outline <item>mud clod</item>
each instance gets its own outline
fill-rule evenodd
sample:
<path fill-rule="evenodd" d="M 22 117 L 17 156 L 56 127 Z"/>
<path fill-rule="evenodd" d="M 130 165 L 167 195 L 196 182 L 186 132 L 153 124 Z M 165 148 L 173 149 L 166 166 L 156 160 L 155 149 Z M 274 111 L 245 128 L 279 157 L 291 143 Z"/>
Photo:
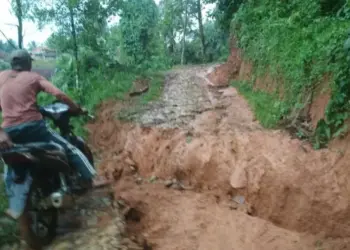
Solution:
<path fill-rule="evenodd" d="M 174 183 L 173 180 L 168 180 L 164 183 L 165 187 L 170 188 L 173 184 Z"/>
<path fill-rule="evenodd" d="M 131 207 L 126 207 L 128 208 L 124 209 L 123 213 L 125 217 L 126 220 L 128 221 L 139 222 L 141 221 L 142 213 L 143 212 L 141 212 L 136 209 Z"/>

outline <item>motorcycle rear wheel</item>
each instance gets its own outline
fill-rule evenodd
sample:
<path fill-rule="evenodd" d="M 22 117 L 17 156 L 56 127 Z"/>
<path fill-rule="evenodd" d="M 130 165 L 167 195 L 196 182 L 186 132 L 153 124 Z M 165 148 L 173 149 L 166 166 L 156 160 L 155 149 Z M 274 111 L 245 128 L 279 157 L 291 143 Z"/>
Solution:
<path fill-rule="evenodd" d="M 19 220 L 20 231 L 22 239 L 34 250 L 39 250 L 48 245 L 53 241 L 56 236 L 56 232 L 58 221 L 58 210 L 53 208 L 45 210 L 40 210 L 36 209 L 33 203 L 36 202 L 36 197 L 39 187 L 37 182 L 33 181 L 32 186 L 29 193 L 25 209 L 22 215 Z"/>

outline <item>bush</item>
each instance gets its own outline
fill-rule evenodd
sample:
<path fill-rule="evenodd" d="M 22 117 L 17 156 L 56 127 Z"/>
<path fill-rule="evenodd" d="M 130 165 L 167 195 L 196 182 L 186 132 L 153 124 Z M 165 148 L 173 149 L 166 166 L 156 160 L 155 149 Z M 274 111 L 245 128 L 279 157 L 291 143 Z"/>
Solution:
<path fill-rule="evenodd" d="M 17 241 L 18 240 L 17 235 L 18 232 L 15 230 L 18 230 L 14 227 L 6 228 L 0 227 L 0 247 L 7 244 L 11 244 Z M 5 190 L 2 173 L 2 166 L 0 166 L 0 213 L 1 213 L 6 209 L 8 208 L 7 196 Z"/>
<path fill-rule="evenodd" d="M 329 85 L 333 92 L 332 99 L 328 106 L 325 123 L 330 133 L 325 134 L 323 129 L 316 130 L 315 136 L 323 137 L 320 144 L 315 147 L 323 146 L 333 135 L 339 134 L 339 130 L 342 129 L 349 110 L 350 90 L 350 77 L 348 67 L 343 49 L 343 45 L 350 25 L 349 20 L 349 8 L 345 6 L 334 15 L 334 11 L 327 12 L 324 3 L 318 0 L 304 1 L 299 0 L 288 3 L 280 1 L 273 1 L 263 0 L 258 3 L 254 1 L 250 1 L 243 4 L 235 16 L 232 23 L 233 33 L 237 37 L 239 46 L 244 50 L 244 56 L 254 64 L 254 78 L 267 73 L 282 85 L 279 89 L 283 90 L 284 102 L 290 110 L 297 110 L 305 107 L 310 96 L 326 74 L 333 77 Z M 285 80 L 280 82 L 281 77 Z"/>
<path fill-rule="evenodd" d="M 3 70 L 10 69 L 11 65 L 8 63 L 1 59 L 0 60 L 0 71 Z"/>
<path fill-rule="evenodd" d="M 265 92 L 261 91 L 253 91 L 253 84 L 248 82 L 239 82 L 235 81 L 231 84 L 238 89 L 241 94 L 245 97 L 252 108 L 254 112 L 256 118 L 260 123 L 263 126 L 267 128 L 275 128 L 278 124 L 280 120 L 288 111 L 286 106 L 284 102 L 280 100 L 278 96 L 269 94 Z"/>
<path fill-rule="evenodd" d="M 98 64 L 90 65 L 93 53 L 86 53 L 86 57 L 82 56 L 82 60 L 78 63 L 82 69 L 89 67 L 89 71 L 83 70 L 80 73 L 80 77 L 79 88 L 76 87 L 74 68 L 75 70 L 75 60 L 71 55 L 67 54 L 62 55 L 57 61 L 57 72 L 51 81 L 57 86 L 78 102 L 89 110 L 93 112 L 96 106 L 103 101 L 109 99 L 123 99 L 130 90 L 135 80 L 142 77 L 151 79 L 151 85 L 149 91 L 144 95 L 140 101 L 144 104 L 157 98 L 160 94 L 160 90 L 163 83 L 164 76 L 160 77 L 155 71 L 165 65 L 158 65 L 150 63 L 147 71 L 134 69 L 130 67 L 122 66 L 117 63 L 113 64 L 108 60 L 104 60 Z M 77 118 L 72 122 L 75 128 L 75 132 L 80 135 L 85 135 L 84 124 L 86 121 L 82 118 Z M 46 103 L 53 100 L 44 94 L 39 97 L 40 103 Z"/>

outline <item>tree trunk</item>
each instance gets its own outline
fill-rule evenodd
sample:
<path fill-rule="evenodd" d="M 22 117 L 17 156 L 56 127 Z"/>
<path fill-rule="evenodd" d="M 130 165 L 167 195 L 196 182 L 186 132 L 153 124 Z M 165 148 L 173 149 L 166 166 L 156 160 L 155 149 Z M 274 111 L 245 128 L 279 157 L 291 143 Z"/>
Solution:
<path fill-rule="evenodd" d="M 201 38 L 202 52 L 203 60 L 206 60 L 206 51 L 205 38 L 203 24 L 202 11 L 202 7 L 201 0 L 197 0 L 198 19 L 199 28 L 200 38 Z"/>
<path fill-rule="evenodd" d="M 185 61 L 185 57 L 186 43 L 186 33 L 188 22 L 188 4 L 189 0 L 185 0 L 185 15 L 184 20 L 183 31 L 182 48 L 181 61 L 181 65 L 184 65 Z"/>
<path fill-rule="evenodd" d="M 77 42 L 76 29 L 74 19 L 74 13 L 72 5 L 69 3 L 70 22 L 71 28 L 71 34 L 73 39 L 74 55 L 76 62 L 76 75 L 75 73 L 76 87 L 79 91 L 80 90 L 79 77 L 79 69 L 78 46 Z"/>
<path fill-rule="evenodd" d="M 169 52 L 173 57 L 175 50 L 176 44 L 174 32 L 175 31 L 171 30 L 171 35 L 169 37 Z"/>
<path fill-rule="evenodd" d="M 17 9 L 16 12 L 16 16 L 18 20 L 18 45 L 19 49 L 23 49 L 23 19 L 22 4 L 21 0 L 16 0 Z"/>

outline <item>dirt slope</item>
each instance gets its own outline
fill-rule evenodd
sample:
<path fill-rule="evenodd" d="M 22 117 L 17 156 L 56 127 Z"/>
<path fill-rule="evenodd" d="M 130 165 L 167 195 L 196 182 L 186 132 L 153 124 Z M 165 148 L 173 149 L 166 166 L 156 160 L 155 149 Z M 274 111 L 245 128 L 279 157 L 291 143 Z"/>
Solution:
<path fill-rule="evenodd" d="M 91 142 L 99 151 L 102 160 L 100 164 L 101 174 L 118 181 L 115 188 L 115 196 L 123 199 L 139 213 L 129 224 L 131 233 L 145 237 L 158 249 L 258 249 L 262 250 L 281 249 L 350 249 L 350 221 L 348 169 L 347 145 L 339 143 L 328 150 L 315 151 L 308 145 L 293 139 L 283 131 L 271 131 L 263 129 L 255 120 L 245 100 L 232 88 L 214 89 L 209 81 L 205 76 L 214 69 L 203 66 L 173 71 L 168 74 L 163 96 L 160 101 L 151 105 L 137 118 L 138 124 L 122 123 L 115 120 L 121 105 L 111 102 L 100 105 L 101 112 L 96 122 L 90 125 Z"/>

